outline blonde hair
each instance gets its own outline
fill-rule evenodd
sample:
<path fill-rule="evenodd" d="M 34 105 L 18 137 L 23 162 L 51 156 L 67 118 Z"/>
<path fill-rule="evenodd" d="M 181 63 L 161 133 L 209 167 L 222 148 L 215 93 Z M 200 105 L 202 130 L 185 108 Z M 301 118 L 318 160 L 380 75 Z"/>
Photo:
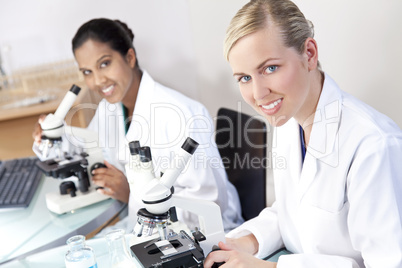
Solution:
<path fill-rule="evenodd" d="M 245 36 L 256 32 L 266 27 L 271 24 L 278 26 L 280 32 L 283 38 L 285 46 L 294 48 L 301 54 L 304 50 L 304 46 L 305 40 L 309 37 L 314 38 L 314 33 L 313 24 L 305 18 L 303 13 L 299 9 L 291 0 L 252 0 L 242 7 L 232 19 L 226 33 L 224 44 L 224 57 L 229 61 L 229 53 L 238 40 Z"/>

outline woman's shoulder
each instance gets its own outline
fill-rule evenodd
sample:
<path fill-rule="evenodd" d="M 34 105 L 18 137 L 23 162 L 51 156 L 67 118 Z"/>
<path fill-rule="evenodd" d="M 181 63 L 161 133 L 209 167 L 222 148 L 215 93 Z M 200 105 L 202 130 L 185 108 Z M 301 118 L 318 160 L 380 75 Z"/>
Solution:
<path fill-rule="evenodd" d="M 339 88 L 337 84 L 326 74 L 326 79 L 328 82 L 328 88 L 330 92 L 337 92 L 336 94 L 326 93 L 334 95 L 341 103 L 340 107 L 341 111 L 341 126 L 347 126 L 350 131 L 354 129 L 362 134 L 366 133 L 369 134 L 387 135 L 392 134 L 400 135 L 402 134 L 401 130 L 393 120 L 373 107 L 343 90 Z"/>
<path fill-rule="evenodd" d="M 191 114 L 202 114 L 207 112 L 206 107 L 200 102 L 187 96 L 184 94 L 174 89 L 170 88 L 156 82 L 155 90 L 154 103 L 167 104 L 175 107 L 181 111 L 186 114 L 190 113 Z"/>
<path fill-rule="evenodd" d="M 343 91 L 342 119 L 351 122 L 354 127 L 360 129 L 360 132 L 372 133 L 376 133 L 380 135 L 386 136 L 393 135 L 402 135 L 402 131 L 399 127 L 391 118 L 377 110 L 368 104 L 349 94 Z"/>
<path fill-rule="evenodd" d="M 156 81 L 145 71 L 143 71 L 143 77 L 141 82 L 141 86 L 144 86 L 145 91 L 146 92 L 141 92 L 141 96 L 149 95 L 145 97 L 148 98 L 151 103 L 155 104 L 165 104 L 170 105 L 176 107 L 184 112 L 190 112 L 195 111 L 199 112 L 204 110 L 207 111 L 204 105 L 198 101 L 189 97 L 182 93 L 176 90 L 166 86 Z M 150 87 L 148 88 L 145 89 L 145 87 Z"/>

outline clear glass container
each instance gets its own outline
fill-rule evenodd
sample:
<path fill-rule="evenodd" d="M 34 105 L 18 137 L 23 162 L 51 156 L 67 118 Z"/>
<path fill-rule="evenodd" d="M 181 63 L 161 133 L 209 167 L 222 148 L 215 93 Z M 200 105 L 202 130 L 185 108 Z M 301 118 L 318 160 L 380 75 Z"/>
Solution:
<path fill-rule="evenodd" d="M 108 243 L 109 249 L 110 263 L 112 268 L 135 268 L 136 266 L 134 261 L 131 255 L 128 250 L 127 244 L 125 238 L 125 231 L 122 229 L 116 229 L 106 234 L 106 239 Z"/>
<path fill-rule="evenodd" d="M 67 252 L 65 256 L 65 262 L 66 268 L 98 268 L 97 264 L 94 251 L 90 247 L 86 246 L 85 241 L 85 237 L 82 235 L 77 235 L 72 237 L 67 240 L 67 244 L 68 244 L 70 249 Z"/>

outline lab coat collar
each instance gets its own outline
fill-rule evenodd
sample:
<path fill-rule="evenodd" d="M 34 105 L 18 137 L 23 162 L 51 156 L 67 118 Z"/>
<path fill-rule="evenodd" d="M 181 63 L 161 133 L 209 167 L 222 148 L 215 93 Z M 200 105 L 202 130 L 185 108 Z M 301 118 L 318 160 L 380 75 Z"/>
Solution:
<path fill-rule="evenodd" d="M 147 71 L 143 70 L 142 78 L 141 79 L 140 84 L 132 117 L 132 121 L 128 132 L 127 133 L 126 137 L 128 141 L 133 140 L 139 140 L 142 145 L 148 144 L 149 143 L 151 123 L 151 110 L 152 96 L 155 96 L 154 92 L 155 90 L 156 83 Z"/>
<path fill-rule="evenodd" d="M 341 115 L 342 99 L 341 91 L 335 82 L 329 75 L 325 74 L 325 78 L 323 87 L 317 107 L 314 117 L 314 121 L 307 151 L 306 158 L 310 155 L 318 159 L 322 159 L 337 151 L 336 147 L 338 144 L 338 132 Z M 331 156 L 328 161 L 335 161 Z M 338 163 L 326 163 L 332 165 Z"/>
<path fill-rule="evenodd" d="M 137 99 L 133 113 L 133 115 L 143 114 L 145 111 L 148 115 L 150 110 L 149 104 L 152 103 L 151 96 L 154 96 L 153 92 L 154 92 L 156 83 L 146 70 L 143 70 L 142 78 L 141 78 Z"/>
<path fill-rule="evenodd" d="M 340 89 L 332 79 L 326 74 L 323 87 L 314 117 L 314 121 L 311 135 L 300 177 L 298 188 L 298 192 L 299 200 L 301 200 L 314 180 L 318 168 L 319 162 L 332 166 L 338 166 L 339 158 L 336 154 L 340 151 L 337 150 L 338 142 L 338 132 L 341 114 L 342 96 Z"/>
<path fill-rule="evenodd" d="M 312 131 L 309 143 L 303 165 L 301 159 L 301 147 L 298 121 L 293 118 L 283 125 L 274 129 L 274 137 L 272 147 L 274 156 L 281 159 L 285 157 L 286 168 L 275 168 L 274 173 L 275 179 L 287 179 L 292 178 L 294 185 L 298 185 L 298 198 L 300 201 L 314 179 L 318 168 L 319 162 L 332 165 L 337 165 L 338 157 L 336 156 L 338 143 L 338 131 L 341 113 L 342 93 L 334 81 L 326 74 L 323 87 L 314 117 Z"/>

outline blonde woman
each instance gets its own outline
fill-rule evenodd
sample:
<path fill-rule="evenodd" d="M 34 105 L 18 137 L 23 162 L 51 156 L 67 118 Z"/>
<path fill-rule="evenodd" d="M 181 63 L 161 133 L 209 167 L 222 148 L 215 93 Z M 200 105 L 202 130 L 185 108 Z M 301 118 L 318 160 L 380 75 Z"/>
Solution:
<path fill-rule="evenodd" d="M 226 35 L 224 53 L 233 71 L 233 76 L 239 83 L 241 93 L 246 102 L 267 119 L 275 129 L 273 153 L 287 160 L 284 169 L 274 169 L 276 201 L 273 206 L 262 211 L 259 216 L 245 223 L 228 234 L 226 243 L 219 243 L 220 250 L 212 252 L 205 261 L 205 267 L 210 267 L 214 263 L 226 262 L 222 267 L 361 267 L 402 267 L 402 132 L 389 118 L 341 90 L 328 74 L 324 73 L 319 66 L 317 42 L 313 38 L 312 26 L 293 2 L 285 0 L 258 0 L 247 3 L 232 19 Z M 276 263 L 260 260 L 283 247 L 295 254 L 282 255 Z"/>

